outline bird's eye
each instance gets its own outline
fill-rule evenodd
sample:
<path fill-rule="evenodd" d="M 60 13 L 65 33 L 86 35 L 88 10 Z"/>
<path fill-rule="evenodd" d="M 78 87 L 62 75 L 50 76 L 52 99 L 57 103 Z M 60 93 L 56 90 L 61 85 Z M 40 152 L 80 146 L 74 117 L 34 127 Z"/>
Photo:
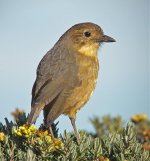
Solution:
<path fill-rule="evenodd" d="M 87 31 L 85 32 L 84 33 L 85 38 L 86 37 L 90 37 L 91 35 L 91 33 Z"/>

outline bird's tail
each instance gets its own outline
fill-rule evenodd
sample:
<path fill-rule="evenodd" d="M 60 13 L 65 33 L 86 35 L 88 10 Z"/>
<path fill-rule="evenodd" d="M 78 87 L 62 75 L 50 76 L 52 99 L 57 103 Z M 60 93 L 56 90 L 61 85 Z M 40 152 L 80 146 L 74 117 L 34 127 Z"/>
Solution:
<path fill-rule="evenodd" d="M 36 105 L 32 107 L 31 106 L 31 111 L 28 117 L 26 124 L 29 125 L 30 125 L 36 122 L 36 120 L 39 115 L 39 114 L 43 108 L 38 104 Z"/>
<path fill-rule="evenodd" d="M 32 109 L 28 117 L 26 124 L 30 125 L 34 123 L 35 123 L 37 116 L 35 119 L 34 111 Z"/>

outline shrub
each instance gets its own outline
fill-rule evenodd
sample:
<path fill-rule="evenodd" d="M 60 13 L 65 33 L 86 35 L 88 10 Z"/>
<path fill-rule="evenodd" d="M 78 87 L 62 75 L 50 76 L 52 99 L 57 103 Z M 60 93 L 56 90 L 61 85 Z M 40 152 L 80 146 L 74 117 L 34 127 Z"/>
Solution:
<path fill-rule="evenodd" d="M 25 125 L 26 119 L 25 113 L 19 113 L 17 117 L 15 118 L 15 122 L 9 121 L 5 118 L 5 124 L 0 123 L 0 160 L 4 160 L 24 161 L 28 160 L 33 161 L 44 161 L 48 160 L 57 161 L 149 161 L 150 155 L 150 151 L 145 149 L 145 145 L 150 140 L 149 135 L 149 131 L 141 132 L 140 128 L 142 127 L 137 124 L 129 124 L 125 125 L 120 117 L 111 118 L 110 116 L 106 116 L 102 119 L 97 118 L 99 117 L 94 117 L 91 121 L 96 130 L 96 133 L 89 133 L 85 131 L 79 131 L 80 139 L 80 144 L 78 144 L 75 137 L 73 133 L 68 133 L 64 132 L 64 134 L 53 140 L 47 129 L 45 129 L 43 125 L 38 129 L 32 125 L 33 126 L 29 126 Z M 145 126 L 143 126 L 146 131 L 149 123 L 148 119 L 146 123 L 142 122 Z M 58 134 L 57 125 L 55 125 L 54 128 L 56 137 Z"/>

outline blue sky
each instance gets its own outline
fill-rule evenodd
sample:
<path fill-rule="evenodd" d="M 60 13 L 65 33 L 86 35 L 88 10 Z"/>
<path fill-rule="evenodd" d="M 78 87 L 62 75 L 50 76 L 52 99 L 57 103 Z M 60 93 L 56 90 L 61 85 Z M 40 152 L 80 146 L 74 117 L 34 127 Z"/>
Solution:
<path fill-rule="evenodd" d="M 0 116 L 0 121 L 3 121 L 4 117 L 8 117 L 12 119 L 9 113 L 18 107 L 28 112 L 30 111 L 31 90 L 35 79 L 36 68 L 40 60 L 43 56 L 54 44 L 64 32 L 74 24 L 82 22 L 93 22 L 101 26 L 106 34 L 116 39 L 117 43 L 104 44 L 99 51 L 100 69 L 98 81 L 96 89 L 91 99 L 77 115 L 77 127 L 80 129 L 92 130 L 92 127 L 88 121 L 89 117 L 93 117 L 95 115 L 102 116 L 106 114 L 111 114 L 112 116 L 121 115 L 126 121 L 132 115 L 140 112 L 150 114 L 150 101 L 149 96 L 150 86 L 149 82 L 150 68 L 149 60 L 150 62 L 150 32 L 149 28 L 150 24 L 150 5 L 148 0 L 143 1 L 141 0 L 117 0 L 113 1 L 109 0 L 104 1 L 100 0 L 92 0 L 86 1 L 74 0 L 58 1 L 59 0 L 52 1 L 28 0 L 24 1 L 16 0 L 12 1 L 4 0 L 0 0 L 0 83 L 0 107 L 1 111 Z M 61 116 L 58 120 L 60 121 L 59 125 L 60 131 L 67 130 L 72 130 L 69 119 L 67 117 Z M 37 122 L 37 126 L 42 123 L 42 113 Z"/>

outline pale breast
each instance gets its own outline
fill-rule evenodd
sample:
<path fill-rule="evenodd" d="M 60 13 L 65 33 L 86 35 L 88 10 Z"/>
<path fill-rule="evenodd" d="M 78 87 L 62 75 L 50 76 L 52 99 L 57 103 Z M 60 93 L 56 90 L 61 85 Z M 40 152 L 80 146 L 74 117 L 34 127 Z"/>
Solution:
<path fill-rule="evenodd" d="M 92 60 L 86 57 L 87 58 L 82 59 L 82 57 L 80 57 L 80 60 L 78 60 L 79 69 L 78 74 L 79 79 L 81 82 L 80 86 L 78 86 L 74 88 L 69 96 L 66 101 L 65 105 L 64 109 L 65 108 L 64 114 L 68 115 L 71 117 L 75 117 L 76 112 L 88 101 L 92 94 L 95 88 L 98 75 L 98 69 L 99 67 L 97 58 Z"/>

